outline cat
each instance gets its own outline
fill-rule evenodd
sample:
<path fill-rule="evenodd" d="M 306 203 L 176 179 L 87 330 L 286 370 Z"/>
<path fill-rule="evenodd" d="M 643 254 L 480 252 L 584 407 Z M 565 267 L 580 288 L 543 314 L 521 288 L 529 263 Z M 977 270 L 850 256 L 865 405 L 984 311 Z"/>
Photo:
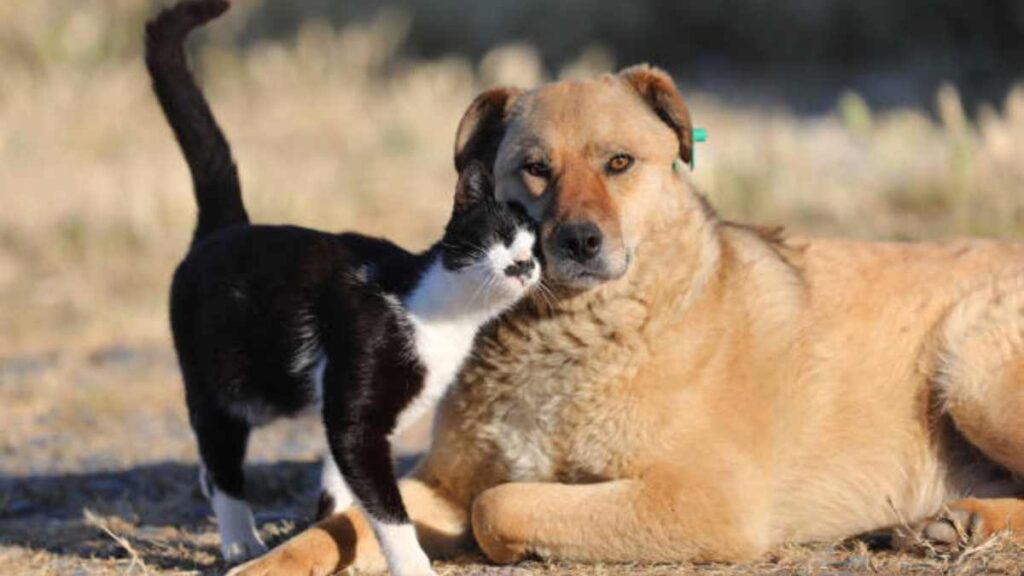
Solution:
<path fill-rule="evenodd" d="M 535 225 L 520 206 L 496 201 L 491 176 L 481 163 L 464 168 L 459 177 L 451 216 L 441 239 L 425 252 L 413 254 L 386 240 L 354 234 L 332 234 L 294 226 L 250 224 L 230 148 L 188 68 L 182 45 L 191 30 L 222 14 L 229 6 L 224 0 L 190 0 L 163 11 L 147 25 L 146 61 L 158 100 L 188 162 L 198 206 L 198 220 L 190 249 L 173 276 L 170 301 L 171 328 L 185 387 L 188 411 L 201 459 L 200 486 L 213 505 L 225 560 L 233 563 L 266 551 L 243 493 L 243 459 L 251 428 L 320 406 L 329 448 L 322 478 L 322 510 L 329 514 L 358 503 L 372 524 L 393 575 L 432 574 L 401 499 L 393 469 L 390 438 L 435 404 L 456 376 L 480 328 L 522 299 L 540 281 Z"/>

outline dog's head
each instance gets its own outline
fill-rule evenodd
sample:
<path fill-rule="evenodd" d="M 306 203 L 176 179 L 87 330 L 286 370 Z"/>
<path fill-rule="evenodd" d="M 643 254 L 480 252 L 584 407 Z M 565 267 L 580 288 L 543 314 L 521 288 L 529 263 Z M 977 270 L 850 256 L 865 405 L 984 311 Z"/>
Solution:
<path fill-rule="evenodd" d="M 528 92 L 510 88 L 496 88 L 483 93 L 473 102 L 460 123 L 456 139 L 455 162 L 459 171 L 476 159 L 494 167 L 497 199 L 521 203 L 539 224 L 548 281 L 570 288 L 585 289 L 622 276 L 629 268 L 633 252 L 659 210 L 666 210 L 665 195 L 678 194 L 678 187 L 668 185 L 677 158 L 687 163 L 693 154 L 690 116 L 669 75 L 649 66 L 634 66 L 614 75 L 605 75 L 589 80 L 555 82 Z"/>

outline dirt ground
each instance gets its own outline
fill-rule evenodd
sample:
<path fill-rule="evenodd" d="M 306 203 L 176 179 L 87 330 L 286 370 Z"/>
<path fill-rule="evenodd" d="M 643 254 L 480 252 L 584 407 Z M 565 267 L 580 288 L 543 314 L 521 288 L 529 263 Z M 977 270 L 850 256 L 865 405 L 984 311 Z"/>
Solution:
<path fill-rule="evenodd" d="M 195 445 L 185 415 L 173 352 L 165 343 L 150 346 L 105 348 L 81 357 L 54 354 L 7 359 L 0 366 L 0 405 L 5 413 L 0 448 L 0 575 L 219 574 L 226 568 L 219 560 L 216 531 L 209 507 L 197 489 Z M 1024 549 L 999 540 L 978 548 L 953 551 L 925 550 L 918 554 L 898 554 L 885 549 L 884 537 L 778 549 L 757 564 L 739 566 L 645 565 L 587 566 L 528 562 L 512 567 L 489 566 L 483 557 L 471 555 L 438 565 L 440 574 L 514 576 L 530 574 L 647 574 L 950 574 L 1024 574 Z M 248 484 L 262 534 L 273 545 L 306 525 L 315 507 L 315 490 L 322 439 L 315 417 L 278 423 L 255 433 L 250 449 Z M 428 440 L 426 421 L 399 442 L 399 468 L 408 468 Z"/>

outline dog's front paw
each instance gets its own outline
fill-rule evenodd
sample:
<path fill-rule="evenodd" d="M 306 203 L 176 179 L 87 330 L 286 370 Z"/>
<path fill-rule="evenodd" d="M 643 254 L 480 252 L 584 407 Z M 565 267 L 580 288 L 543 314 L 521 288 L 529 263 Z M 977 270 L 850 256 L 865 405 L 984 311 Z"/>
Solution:
<path fill-rule="evenodd" d="M 962 501 L 952 504 L 940 513 L 910 526 L 896 528 L 893 537 L 893 548 L 905 551 L 920 551 L 930 549 L 962 549 L 980 544 L 992 536 L 998 528 L 991 522 L 987 522 L 983 512 L 969 505 L 971 501 Z"/>
<path fill-rule="evenodd" d="M 321 574 L 307 563 L 286 550 L 278 548 L 264 555 L 232 568 L 225 576 L 309 576 Z"/>
<path fill-rule="evenodd" d="M 488 490 L 479 496 L 473 504 L 471 512 L 471 521 L 475 539 L 482 552 L 493 562 L 499 564 L 509 564 L 519 561 L 528 555 L 528 551 L 522 539 L 518 537 L 525 522 L 519 517 L 520 511 L 511 499 L 502 497 L 503 485 Z"/>

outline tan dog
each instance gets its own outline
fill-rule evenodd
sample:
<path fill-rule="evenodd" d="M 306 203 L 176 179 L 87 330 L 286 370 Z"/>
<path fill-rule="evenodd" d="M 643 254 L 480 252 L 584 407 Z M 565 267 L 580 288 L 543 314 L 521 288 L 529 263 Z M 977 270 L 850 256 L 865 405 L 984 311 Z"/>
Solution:
<path fill-rule="evenodd" d="M 836 538 L 912 520 L 929 539 L 954 540 L 959 526 L 978 539 L 1008 527 L 1024 527 L 1024 484 L 1014 478 L 1024 474 L 1024 245 L 979 241 L 938 244 L 884 244 L 775 237 L 719 220 L 677 165 L 692 155 L 689 116 L 669 77 L 656 69 L 636 67 L 587 81 L 557 82 L 529 92 L 494 89 L 476 99 L 458 129 L 456 166 L 475 158 L 494 163 L 500 196 L 523 203 L 542 225 L 547 281 L 560 289 L 552 306 L 541 299 L 509 316 L 479 343 L 478 352 L 438 415 L 433 448 L 403 486 L 403 496 L 430 556 L 443 556 L 475 542 L 495 562 L 511 562 L 530 554 L 559 559 L 602 561 L 745 560 L 781 543 Z M 356 511 L 321 522 L 236 574 L 323 574 L 344 565 L 374 567 L 379 557 L 371 532 Z M 929 520 L 948 504 L 952 513 Z"/>

